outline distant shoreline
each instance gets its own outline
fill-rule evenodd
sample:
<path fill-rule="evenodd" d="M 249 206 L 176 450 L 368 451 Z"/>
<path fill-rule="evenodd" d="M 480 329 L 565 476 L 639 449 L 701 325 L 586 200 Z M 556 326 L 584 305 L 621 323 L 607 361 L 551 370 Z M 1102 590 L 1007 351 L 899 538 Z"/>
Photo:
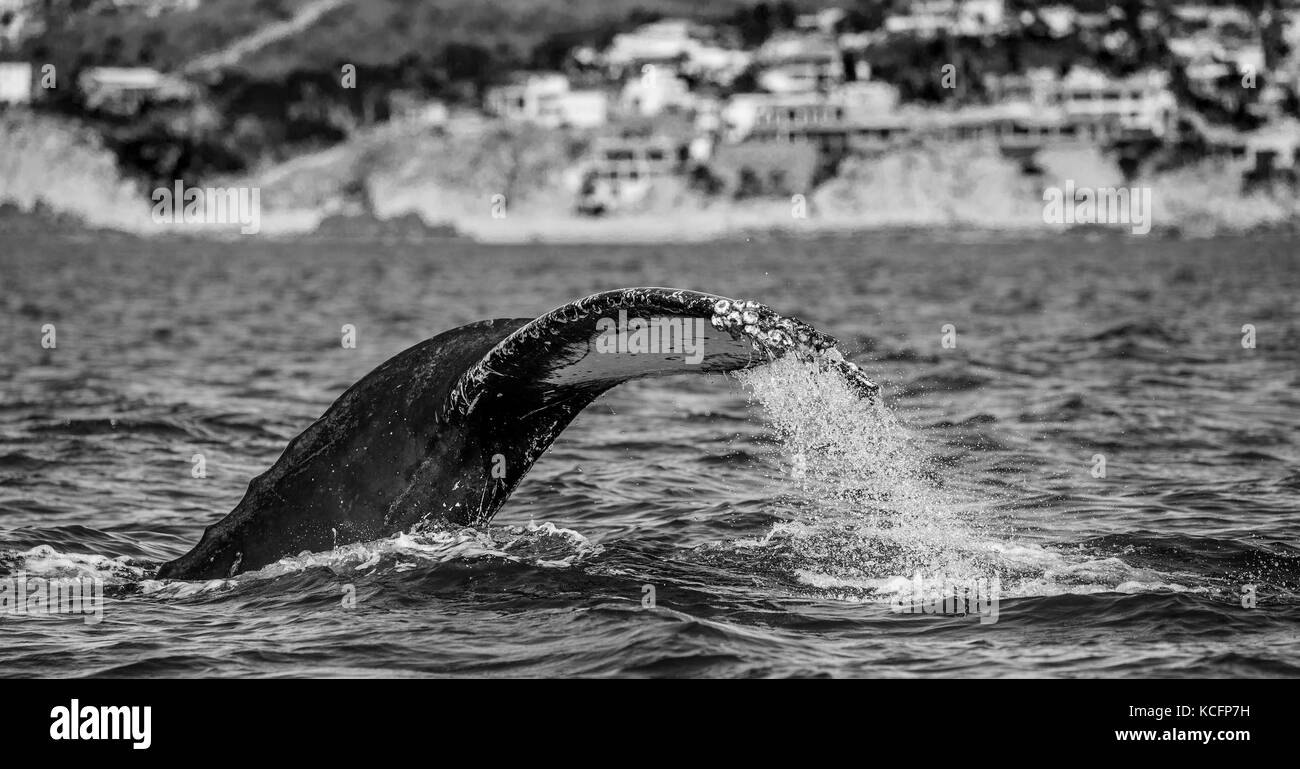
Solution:
<path fill-rule="evenodd" d="M 390 245 L 455 244 L 492 246 L 571 245 L 576 247 L 698 245 L 750 242 L 837 240 L 867 236 L 887 240 L 933 240 L 938 242 L 1047 241 L 1059 239 L 1107 241 L 1142 237 L 1164 240 L 1189 240 L 1294 237 L 1300 229 L 1298 223 L 1278 223 L 1201 233 L 1188 232 L 1176 226 L 1154 226 L 1148 235 L 1136 236 L 1120 225 L 1078 225 L 1066 228 L 1032 227 L 976 227 L 961 225 L 922 225 L 892 224 L 871 226 L 825 225 L 809 219 L 800 225 L 739 229 L 708 234 L 627 230 L 629 217 L 594 220 L 606 226 L 591 229 L 617 231 L 618 237 L 578 237 L 581 226 L 568 228 L 557 237 L 546 237 L 520 227 L 511 237 L 483 238 L 445 228 L 430 227 L 428 237 L 407 230 L 406 234 L 371 232 L 321 234 L 313 230 L 277 230 L 271 227 L 256 235 L 241 235 L 237 231 L 171 230 L 154 234 L 88 224 L 74 215 L 46 210 L 23 211 L 10 204 L 0 204 L 0 234 L 7 237 L 66 238 L 108 237 L 117 240 L 137 240 L 142 242 L 287 243 L 348 243 Z"/>
<path fill-rule="evenodd" d="M 1071 224 L 1045 224 L 1045 189 L 1150 189 L 1143 212 L 1153 236 L 1191 238 L 1263 231 L 1294 232 L 1300 225 L 1300 196 L 1294 188 L 1252 192 L 1242 188 L 1239 167 L 1210 161 L 1129 181 L 1087 148 L 1042 153 L 1038 175 L 1028 175 L 993 148 L 977 143 L 918 147 L 844 162 L 836 175 L 795 196 L 704 195 L 679 177 L 665 178 L 639 207 L 602 218 L 576 214 L 561 155 L 563 134 L 497 135 L 488 153 L 476 137 L 440 137 L 394 129 L 364 136 L 325 151 L 231 178 L 185 181 L 185 186 L 258 191 L 256 235 L 240 235 L 240 225 L 157 224 L 151 215 L 152 195 L 143 181 L 122 176 L 114 157 L 86 131 L 62 120 L 28 115 L 0 121 L 0 146 L 9 150 L 13 173 L 0 179 L 0 206 L 54 217 L 54 226 L 122 232 L 141 237 L 298 240 L 439 241 L 462 239 L 488 244 L 527 243 L 655 244 L 724 242 L 758 238 L 801 238 L 881 232 L 984 232 L 1025 240 L 1074 231 Z M 1080 230 L 1132 235 L 1127 224 L 1085 225 Z"/>

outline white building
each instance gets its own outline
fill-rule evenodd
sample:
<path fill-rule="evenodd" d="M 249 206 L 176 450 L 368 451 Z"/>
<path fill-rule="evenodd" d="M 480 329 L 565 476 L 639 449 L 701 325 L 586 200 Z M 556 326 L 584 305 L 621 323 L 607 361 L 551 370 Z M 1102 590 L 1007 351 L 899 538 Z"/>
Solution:
<path fill-rule="evenodd" d="M 1260 155 L 1268 155 L 1270 163 L 1274 169 L 1292 169 L 1298 171 L 1297 160 L 1300 153 L 1300 123 L 1293 119 L 1289 119 L 1279 124 L 1267 126 L 1257 131 L 1246 135 L 1246 157 L 1249 165 L 1258 168 Z"/>
<path fill-rule="evenodd" d="M 1077 12 L 1072 6 L 1064 5 L 1041 6 L 1037 11 L 1038 17 L 1046 26 L 1050 35 L 1055 38 L 1062 38 L 1073 34 L 1077 26 Z"/>
<path fill-rule="evenodd" d="M 701 44 L 697 38 L 700 27 L 689 20 L 665 20 L 642 26 L 631 32 L 616 34 L 605 54 L 606 60 L 610 66 L 636 69 L 647 62 L 663 62 L 688 58 Z"/>
<path fill-rule="evenodd" d="M 33 94 L 33 69 L 31 64 L 24 62 L 0 62 L 0 104 L 25 104 L 31 102 Z"/>
<path fill-rule="evenodd" d="M 693 51 L 687 60 L 681 65 L 684 72 L 724 85 L 729 84 L 749 67 L 753 59 L 752 54 L 746 51 L 727 48 L 719 46 L 703 45 Z"/>
<path fill-rule="evenodd" d="M 817 34 L 779 33 L 770 38 L 758 51 L 756 59 L 761 69 L 757 78 L 758 84 L 771 93 L 786 94 L 803 93 L 826 89 L 845 80 L 843 57 L 835 41 L 831 38 Z"/>
<path fill-rule="evenodd" d="M 77 83 L 85 96 L 85 106 L 91 110 L 101 110 L 125 114 L 134 114 L 145 102 L 181 102 L 193 100 L 198 94 L 197 88 L 185 80 L 145 67 L 98 67 L 82 71 Z"/>
<path fill-rule="evenodd" d="M 485 99 L 486 108 L 492 113 L 507 120 L 525 122 L 535 122 L 539 120 L 543 110 L 543 102 L 570 90 L 569 78 L 559 73 L 529 73 L 521 76 L 513 83 L 488 89 Z"/>
<path fill-rule="evenodd" d="M 1168 73 L 1161 71 L 1150 71 L 1119 80 L 1110 78 L 1102 73 L 1076 67 L 1057 85 L 1054 100 L 1062 109 L 1067 119 L 1074 121 L 1116 121 L 1121 128 L 1132 130 L 1147 130 L 1158 136 L 1165 133 L 1176 109 L 1176 99 L 1168 88 Z"/>
<path fill-rule="evenodd" d="M 813 93 L 779 94 L 749 93 L 733 95 L 721 109 L 721 119 L 724 139 L 731 143 L 743 141 L 758 129 L 773 130 L 796 128 L 811 125 L 831 124 L 843 122 L 848 112 L 844 103 L 825 94 Z"/>
<path fill-rule="evenodd" d="M 644 117 L 650 117 L 658 115 L 669 109 L 690 109 L 695 102 L 688 83 L 669 67 L 648 64 L 643 66 L 642 75 L 630 79 L 625 85 L 620 96 L 620 106 L 625 113 Z"/>
<path fill-rule="evenodd" d="M 1167 44 L 1171 52 L 1180 59 L 1190 62 L 1198 62 L 1212 60 L 1223 60 L 1226 53 L 1221 43 L 1209 34 L 1201 33 L 1187 36 L 1172 37 L 1167 40 Z"/>
<path fill-rule="evenodd" d="M 756 132 L 771 135 L 813 127 L 824 129 L 847 129 L 853 125 L 893 120 L 897 115 L 900 94 L 895 86 L 879 81 L 841 83 L 828 93 L 766 94 L 737 94 L 731 97 L 721 111 L 724 138 L 731 143 L 743 141 Z"/>
<path fill-rule="evenodd" d="M 1227 27 L 1248 30 L 1253 28 L 1253 21 L 1250 15 L 1245 9 L 1229 6 L 1191 5 L 1178 5 L 1171 9 L 1174 16 L 1181 22 L 1195 28 L 1206 28 L 1216 30 Z"/>
<path fill-rule="evenodd" d="M 1037 108 L 1045 108 L 1056 104 L 1055 96 L 1059 87 L 1059 78 L 1052 68 L 1038 67 L 1029 69 L 1022 73 L 1011 73 L 1004 75 L 989 75 L 984 78 L 984 84 L 995 102 L 1000 103 L 1029 104 Z"/>
<path fill-rule="evenodd" d="M 953 10 L 955 3 L 951 0 L 933 0 L 929 2 L 917 2 L 909 6 L 906 13 L 888 16 L 885 20 L 885 30 L 893 34 L 909 34 L 930 37 L 951 29 L 955 21 Z"/>
<path fill-rule="evenodd" d="M 898 107 L 901 95 L 896 87 L 883 81 L 855 81 L 840 85 L 830 93 L 831 100 L 845 108 L 845 118 L 850 121 L 859 120 L 867 120 L 885 114 L 893 113 Z"/>
<path fill-rule="evenodd" d="M 1004 28 L 1006 12 L 1004 0 L 963 0 L 958 4 L 957 21 L 957 30 L 959 34 L 975 36 L 993 34 Z"/>
<path fill-rule="evenodd" d="M 1006 12 L 1004 0 L 919 0 L 910 5 L 905 13 L 886 17 L 885 30 L 897 34 L 912 34 L 930 38 L 942 32 L 959 35 L 978 36 L 996 33 L 1004 27 Z"/>
<path fill-rule="evenodd" d="M 1116 79 L 1096 70 L 1074 67 L 1064 79 L 1050 68 L 1033 68 L 1022 74 L 986 77 L 984 83 L 993 98 L 999 105 L 1012 106 L 1043 115 L 1059 115 L 1060 119 L 1076 125 L 1081 124 L 1109 123 L 1121 129 L 1150 131 L 1158 136 L 1167 130 L 1176 109 L 1176 99 L 1168 87 L 1169 81 L 1168 72 L 1150 71 L 1122 79 Z"/>
<path fill-rule="evenodd" d="M 558 95 L 544 102 L 540 123 L 553 127 L 564 126 L 576 128 L 593 128 L 603 125 L 608 121 L 609 103 L 608 95 L 604 91 L 596 90 L 573 90 Z"/>
<path fill-rule="evenodd" d="M 510 121 L 532 123 L 553 128 L 564 126 L 583 128 L 603 125 L 608 119 L 608 97 L 603 91 L 589 90 L 571 90 L 568 78 L 561 73 L 531 73 L 521 77 L 516 83 L 490 88 L 485 98 L 486 108 L 497 116 Z"/>
<path fill-rule="evenodd" d="M 677 153 L 672 143 L 664 137 L 632 138 L 610 138 L 598 139 L 593 145 L 590 159 L 580 167 L 580 186 L 578 196 L 578 209 L 586 213 L 597 214 L 612 213 L 639 205 L 649 198 L 658 183 L 675 173 L 678 161 Z"/>
<path fill-rule="evenodd" d="M 686 20 L 665 20 L 642 26 L 631 32 L 616 35 L 604 54 L 604 61 L 608 68 L 618 76 L 641 73 L 646 65 L 669 66 L 722 83 L 729 83 L 749 66 L 751 57 L 750 53 L 717 44 L 713 39 L 711 29 Z"/>

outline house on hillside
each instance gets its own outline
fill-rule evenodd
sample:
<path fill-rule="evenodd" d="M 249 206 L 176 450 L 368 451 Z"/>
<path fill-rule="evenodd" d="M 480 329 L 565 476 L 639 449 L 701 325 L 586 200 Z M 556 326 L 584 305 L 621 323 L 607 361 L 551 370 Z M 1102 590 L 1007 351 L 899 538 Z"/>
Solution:
<path fill-rule="evenodd" d="M 1208 30 L 1224 32 L 1247 32 L 1253 29 L 1254 22 L 1250 14 L 1243 8 L 1232 6 L 1219 6 L 1204 4 L 1184 4 L 1172 7 L 1171 12 L 1177 23 L 1184 28 L 1195 30 Z"/>
<path fill-rule="evenodd" d="M 688 83 L 678 74 L 673 66 L 646 64 L 639 75 L 628 80 L 625 84 L 619 98 L 620 107 L 626 115 L 652 117 L 670 110 L 688 110 L 694 105 L 694 96 Z"/>
<path fill-rule="evenodd" d="M 537 122 L 543 111 L 543 103 L 569 91 L 570 85 L 568 78 L 560 73 L 521 73 L 514 76 L 511 83 L 489 88 L 484 99 L 487 110 L 501 119 L 519 122 Z"/>
<path fill-rule="evenodd" d="M 992 74 L 984 76 L 984 87 L 995 103 L 1005 103 L 1028 104 L 1040 108 L 1048 108 L 1055 103 L 1054 97 L 1059 86 L 1059 78 L 1056 72 L 1049 67 L 1028 68 L 1024 73 L 1010 73 L 1003 75 Z"/>
<path fill-rule="evenodd" d="M 1152 70 L 1117 79 L 1096 71 L 1075 67 L 1055 88 L 1051 97 L 1053 102 L 1061 107 L 1067 119 L 1073 122 L 1114 122 L 1122 131 L 1144 133 L 1163 137 L 1171 125 L 1178 104 L 1168 87 L 1169 77 L 1167 72 Z"/>
<path fill-rule="evenodd" d="M 705 34 L 706 29 L 688 20 L 670 19 L 644 25 L 630 32 L 615 35 L 604 55 L 608 65 L 619 73 L 638 72 L 644 64 L 674 65 L 686 60 L 701 44 L 701 39 Z"/>
<path fill-rule="evenodd" d="M 985 85 L 997 104 L 1027 105 L 1042 112 L 1058 112 L 1068 124 L 1091 132 L 1143 134 L 1162 136 L 1170 129 L 1177 107 L 1176 100 L 1169 88 L 1168 72 L 1148 71 L 1125 78 L 1115 78 L 1096 70 L 1076 66 L 1063 78 L 1050 68 L 1034 68 L 1025 73 L 985 77 Z"/>
<path fill-rule="evenodd" d="M 758 84 L 771 93 L 782 94 L 803 93 L 827 89 L 845 80 L 844 58 L 834 38 L 817 33 L 803 33 L 787 32 L 774 35 L 759 48 L 755 60 L 760 69 L 757 79 Z"/>
<path fill-rule="evenodd" d="M 956 27 L 957 34 L 969 36 L 980 36 L 996 34 L 1002 31 L 1006 24 L 1006 10 L 1004 0 L 962 0 L 958 5 Z"/>
<path fill-rule="evenodd" d="M 725 85 L 731 82 L 750 65 L 751 53 L 723 43 L 711 28 L 685 20 L 669 19 L 642 26 L 630 32 L 616 35 L 602 56 L 610 77 L 617 79 L 640 76 L 650 67 L 691 75 L 702 80 Z"/>
<path fill-rule="evenodd" d="M 507 121 L 532 123 L 552 128 L 565 127 L 588 128 L 603 125 L 608 120 L 608 95 L 599 90 L 572 90 L 568 78 L 560 73 L 526 73 L 516 77 L 515 82 L 489 89 L 485 98 L 485 106 L 489 112 Z"/>
<path fill-rule="evenodd" d="M 755 93 L 733 95 L 720 110 L 720 134 L 726 142 L 735 143 L 754 138 L 765 140 L 788 140 L 790 136 L 807 134 L 810 129 L 823 132 L 861 121 L 869 122 L 894 113 L 899 103 L 899 90 L 890 84 L 878 81 L 858 81 L 836 85 L 828 93 L 812 92 L 783 94 Z"/>
<path fill-rule="evenodd" d="M 995 34 L 1003 30 L 1006 23 L 1006 10 L 1004 0 L 914 0 L 903 13 L 889 15 L 885 21 L 885 29 L 892 34 L 908 34 L 923 37 L 933 37 L 941 33 L 966 36 L 981 36 Z"/>
<path fill-rule="evenodd" d="M 1247 188 L 1281 182 L 1294 187 L 1300 182 L 1300 122 L 1292 119 L 1246 135 L 1246 158 L 1248 166 L 1243 175 L 1243 185 Z"/>
<path fill-rule="evenodd" d="M 183 79 L 144 67 L 96 67 L 83 71 L 77 82 L 85 98 L 85 105 L 88 110 L 128 117 L 137 114 L 147 104 L 175 104 L 192 102 L 198 98 L 199 90 L 195 85 Z"/>
<path fill-rule="evenodd" d="M 32 101 L 34 91 L 33 68 L 31 64 L 26 62 L 0 62 L 0 105 L 28 104 Z"/>
<path fill-rule="evenodd" d="M 1078 13 L 1072 6 L 1055 4 L 1040 7 L 1036 9 L 1037 18 L 1041 20 L 1051 37 L 1058 39 L 1067 37 L 1075 32 L 1077 28 Z"/>
<path fill-rule="evenodd" d="M 912 2 L 903 13 L 892 13 L 885 18 L 885 31 L 895 35 L 913 35 L 923 37 L 932 37 L 951 30 L 955 23 L 955 0 L 930 0 L 926 2 Z"/>
<path fill-rule="evenodd" d="M 743 93 L 733 95 L 722 107 L 719 114 L 721 136 L 727 142 L 734 143 L 743 141 L 751 135 L 759 121 L 760 116 L 788 106 L 798 109 L 810 103 L 818 103 L 822 100 L 814 94 L 796 94 Z"/>
<path fill-rule="evenodd" d="M 854 120 L 892 113 L 896 110 L 900 102 L 900 94 L 897 86 L 881 81 L 859 80 L 842 84 L 832 89 L 829 95 L 832 101 L 844 107 L 846 119 Z"/>
<path fill-rule="evenodd" d="M 581 181 L 577 201 L 577 211 L 591 215 L 602 215 L 629 209 L 641 204 L 651 196 L 657 183 L 675 174 L 681 164 L 682 152 L 671 140 L 663 136 L 619 136 L 601 138 L 593 144 L 589 158 L 579 169 Z"/>

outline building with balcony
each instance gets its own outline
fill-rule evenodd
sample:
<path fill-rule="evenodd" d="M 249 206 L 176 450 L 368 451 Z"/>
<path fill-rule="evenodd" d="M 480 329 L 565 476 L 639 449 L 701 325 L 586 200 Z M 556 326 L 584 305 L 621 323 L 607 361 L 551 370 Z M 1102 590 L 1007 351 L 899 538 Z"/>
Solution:
<path fill-rule="evenodd" d="M 485 106 L 489 112 L 508 121 L 531 123 L 552 128 L 564 127 L 589 128 L 606 124 L 608 117 L 608 94 L 599 90 L 572 90 L 568 78 L 561 73 L 528 73 L 518 77 L 514 83 L 489 89 L 485 98 Z"/>
<path fill-rule="evenodd" d="M 589 158 L 580 169 L 581 179 L 576 208 L 581 212 L 592 215 L 607 214 L 634 207 L 647 199 L 653 191 L 656 183 L 675 174 L 680 166 L 681 152 L 674 142 L 663 136 L 621 136 L 600 138 L 593 143 Z"/>
<path fill-rule="evenodd" d="M 827 90 L 845 79 L 844 58 L 834 38 L 814 33 L 777 33 L 761 46 L 754 59 L 760 71 L 756 81 L 767 91 L 777 94 L 792 94 Z"/>

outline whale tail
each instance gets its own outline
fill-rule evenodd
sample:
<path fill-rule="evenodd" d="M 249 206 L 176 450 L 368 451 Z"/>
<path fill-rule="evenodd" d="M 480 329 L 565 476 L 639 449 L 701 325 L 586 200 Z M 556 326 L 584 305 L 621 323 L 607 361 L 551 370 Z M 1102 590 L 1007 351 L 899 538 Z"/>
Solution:
<path fill-rule="evenodd" d="M 875 397 L 879 389 L 837 351 L 835 340 L 799 320 L 781 317 L 763 305 L 699 292 L 658 288 L 632 288 L 596 294 L 555 309 L 537 319 L 489 320 L 447 331 L 393 356 L 347 390 L 316 422 L 292 441 L 271 469 L 254 479 L 236 509 L 209 527 L 193 550 L 159 568 L 159 578 L 192 579 L 222 578 L 264 566 L 286 556 L 392 535 L 434 518 L 471 526 L 489 522 L 534 463 L 578 413 L 608 389 L 631 379 L 687 373 L 718 373 L 738 370 L 791 354 L 841 372 L 866 397 Z"/>

